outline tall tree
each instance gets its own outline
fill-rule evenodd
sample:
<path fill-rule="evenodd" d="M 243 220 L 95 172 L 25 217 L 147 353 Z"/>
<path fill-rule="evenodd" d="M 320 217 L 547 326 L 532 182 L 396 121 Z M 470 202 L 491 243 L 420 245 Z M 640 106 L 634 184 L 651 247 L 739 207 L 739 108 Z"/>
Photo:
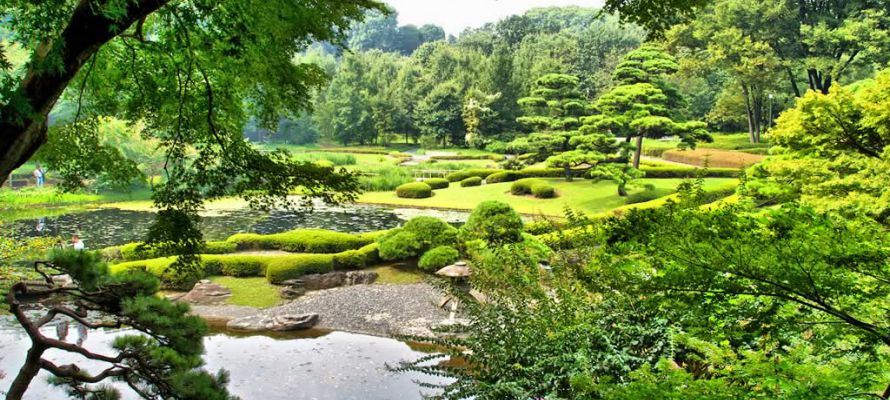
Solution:
<path fill-rule="evenodd" d="M 441 143 L 445 147 L 449 142 L 453 145 L 464 145 L 466 129 L 462 117 L 463 97 L 459 86 L 453 82 L 444 82 L 433 89 L 427 96 L 422 99 L 415 109 L 415 118 L 422 134 L 431 136 Z"/>

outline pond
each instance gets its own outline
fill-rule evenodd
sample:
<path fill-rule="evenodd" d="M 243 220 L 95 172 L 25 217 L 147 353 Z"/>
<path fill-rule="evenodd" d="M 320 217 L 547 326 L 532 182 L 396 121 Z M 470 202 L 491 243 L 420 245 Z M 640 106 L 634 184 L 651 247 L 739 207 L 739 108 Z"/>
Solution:
<path fill-rule="evenodd" d="M 443 379 L 412 373 L 394 373 L 387 370 L 386 365 L 392 365 L 405 360 L 415 360 L 427 354 L 416 350 L 408 344 L 392 339 L 340 332 L 316 333 L 309 335 L 239 336 L 224 332 L 216 332 L 205 338 L 207 370 L 214 371 L 223 368 L 230 372 L 229 391 L 243 399 L 291 400 L 310 399 L 326 400 L 343 399 L 422 399 L 424 394 L 432 394 L 431 389 L 420 388 L 416 382 L 443 383 Z M 4 395 L 24 359 L 31 342 L 11 317 L 1 317 L 0 322 L 0 395 Z M 26 394 L 25 399 L 66 398 L 64 392 L 46 382 L 47 373 L 42 373 L 34 381 Z M 128 333 L 124 330 L 111 331 L 90 331 L 83 343 L 89 349 L 95 351 L 108 350 L 108 345 L 114 337 Z M 98 368 L 78 356 L 53 350 L 44 356 L 59 363 L 77 362 L 79 366 L 95 372 Z M 78 332 L 72 328 L 66 337 L 70 343 L 79 340 Z M 55 337 L 55 328 L 45 328 L 50 336 Z M 124 399 L 136 398 L 134 394 L 124 392 Z"/>
<path fill-rule="evenodd" d="M 245 208 L 216 210 L 203 216 L 202 225 L 206 240 L 222 240 L 233 234 L 246 232 L 264 234 L 276 233 L 299 228 L 315 228 L 358 233 L 392 228 L 417 215 L 431 215 L 453 222 L 465 221 L 468 214 L 460 212 L 447 212 L 432 210 L 396 209 L 387 207 L 355 204 L 342 206 L 317 205 L 313 211 L 294 211 L 286 210 L 258 211 Z M 59 236 L 66 240 L 77 233 L 88 248 L 97 249 L 142 240 L 155 214 L 147 211 L 134 211 L 109 208 L 88 210 L 43 218 L 18 220 L 4 225 L 13 237 L 20 238 L 40 236 Z"/>

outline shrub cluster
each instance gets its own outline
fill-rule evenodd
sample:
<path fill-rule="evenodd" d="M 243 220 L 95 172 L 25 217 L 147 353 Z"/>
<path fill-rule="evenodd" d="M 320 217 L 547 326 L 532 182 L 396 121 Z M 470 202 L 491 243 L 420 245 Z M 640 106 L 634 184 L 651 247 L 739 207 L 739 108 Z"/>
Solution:
<path fill-rule="evenodd" d="M 556 197 L 556 192 L 552 185 L 539 179 L 530 178 L 526 178 L 514 182 L 511 186 L 511 193 L 515 195 L 527 195 L 531 194 L 538 198 L 552 198 Z"/>
<path fill-rule="evenodd" d="M 429 272 L 434 272 L 439 269 L 456 262 L 460 257 L 459 251 L 450 246 L 440 246 L 429 250 L 422 255 L 418 263 L 418 267 Z"/>
<path fill-rule="evenodd" d="M 460 182 L 461 187 L 467 187 L 480 186 L 482 182 L 482 178 L 481 178 L 477 176 L 473 176 L 465 179 Z"/>
<path fill-rule="evenodd" d="M 379 262 L 380 261 L 378 252 L 379 244 L 375 242 L 355 250 L 349 250 L 339 253 L 333 255 L 333 268 L 339 270 L 350 270 L 361 269 Z"/>
<path fill-rule="evenodd" d="M 162 257 L 173 255 L 169 251 L 153 246 L 146 246 L 141 249 L 138 249 L 143 242 L 133 242 L 122 245 L 108 247 L 101 250 L 101 254 L 106 261 L 131 261 Z M 206 243 L 202 253 L 207 254 L 225 254 L 237 251 L 236 244 L 225 241 L 212 241 Z"/>
<path fill-rule="evenodd" d="M 333 255 L 325 254 L 297 254 L 284 257 L 277 257 L 270 260 L 266 266 L 266 278 L 271 284 L 279 283 L 285 280 L 298 278 L 304 275 L 314 273 L 323 273 L 333 271 Z"/>
<path fill-rule="evenodd" d="M 379 257 L 384 260 L 402 260 L 416 258 L 432 248 L 440 246 L 452 246 L 456 243 L 457 229 L 445 222 L 433 217 L 420 216 L 409 220 L 403 227 L 394 229 L 379 238 Z"/>
<path fill-rule="evenodd" d="M 374 241 L 375 237 L 371 234 L 362 234 L 358 235 L 319 229 L 299 229 L 275 234 L 266 235 L 254 234 L 237 234 L 230 237 L 227 241 L 236 244 L 238 249 L 280 250 L 301 253 L 336 253 L 359 248 Z"/>
<path fill-rule="evenodd" d="M 432 196 L 432 187 L 426 183 L 420 182 L 411 182 L 398 186 L 396 189 L 397 196 L 401 198 L 428 198 Z"/>
<path fill-rule="evenodd" d="M 630 194 L 625 198 L 625 204 L 635 204 L 642 203 L 654 200 L 664 196 L 664 194 L 659 192 L 655 190 L 645 190 Z"/>
<path fill-rule="evenodd" d="M 506 203 L 495 201 L 484 201 L 475 208 L 464 225 L 460 228 L 460 239 L 463 243 L 475 240 L 482 240 L 488 243 L 514 243 L 522 240 L 521 236 L 523 225 L 521 217 Z"/>
<path fill-rule="evenodd" d="M 451 182 L 459 182 L 464 180 L 470 177 L 479 177 L 480 179 L 484 179 L 488 176 L 494 173 L 501 172 L 501 170 L 495 169 L 468 169 L 459 171 L 448 174 L 445 178 Z"/>
<path fill-rule="evenodd" d="M 433 190 L 440 189 L 449 188 L 450 183 L 447 179 L 441 178 L 430 178 L 423 181 L 423 182 L 430 186 Z"/>
<path fill-rule="evenodd" d="M 556 192 L 554 187 L 549 184 L 545 182 L 539 182 L 531 185 L 531 191 L 534 197 L 543 199 L 554 198 L 556 197 Z"/>

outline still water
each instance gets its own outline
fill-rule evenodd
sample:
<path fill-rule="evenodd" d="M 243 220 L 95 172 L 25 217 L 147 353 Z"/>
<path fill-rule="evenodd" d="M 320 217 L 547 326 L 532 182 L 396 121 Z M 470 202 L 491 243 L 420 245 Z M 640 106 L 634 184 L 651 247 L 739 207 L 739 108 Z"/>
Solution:
<path fill-rule="evenodd" d="M 318 333 L 312 337 L 285 335 L 266 336 L 262 335 L 238 336 L 220 331 L 205 338 L 206 367 L 210 372 L 223 368 L 230 372 L 229 391 L 245 400 L 259 399 L 274 400 L 347 400 L 422 399 L 424 394 L 432 394 L 431 389 L 421 389 L 416 382 L 443 383 L 441 379 L 413 373 L 394 373 L 387 370 L 386 365 L 394 365 L 401 361 L 417 359 L 427 354 L 412 349 L 408 344 L 392 339 L 340 332 Z M 4 395 L 24 359 L 30 344 L 28 337 L 9 317 L 1 317 L 0 322 L 0 396 Z M 89 350 L 110 352 L 108 346 L 114 337 L 128 332 L 124 330 L 90 331 L 85 338 L 73 326 L 67 333 L 68 342 L 82 341 Z M 26 394 L 25 399 L 65 399 L 64 391 L 46 384 L 47 373 L 43 372 L 34 381 Z M 85 362 L 81 357 L 57 351 L 50 351 L 44 357 L 63 364 L 75 362 L 92 372 L 97 372 L 102 365 Z M 47 327 L 45 332 L 55 338 L 57 328 Z M 124 399 L 137 398 L 123 388 Z"/>
<path fill-rule="evenodd" d="M 459 212 L 444 212 L 432 210 L 395 209 L 383 207 L 358 204 L 339 207 L 319 205 L 312 211 L 297 211 L 275 210 L 267 212 L 245 209 L 218 210 L 203 216 L 202 225 L 206 240 L 223 240 L 233 234 L 246 232 L 264 234 L 276 233 L 299 228 L 314 228 L 356 233 L 394 228 L 415 215 L 432 215 L 450 222 L 464 222 L 468 214 Z M 67 240 L 74 234 L 78 234 L 89 249 L 97 249 L 142 240 L 155 215 L 151 212 L 114 209 L 96 209 L 35 219 L 19 220 L 3 225 L 13 237 L 57 236 Z"/>

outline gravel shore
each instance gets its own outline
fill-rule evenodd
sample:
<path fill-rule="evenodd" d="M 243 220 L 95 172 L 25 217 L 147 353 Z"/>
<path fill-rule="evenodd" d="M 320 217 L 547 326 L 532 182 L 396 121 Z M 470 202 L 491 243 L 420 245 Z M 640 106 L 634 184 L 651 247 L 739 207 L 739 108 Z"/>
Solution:
<path fill-rule="evenodd" d="M 449 318 L 449 312 L 438 307 L 444 296 L 439 290 L 426 283 L 400 285 L 380 284 L 345 286 L 337 288 L 310 292 L 297 299 L 282 305 L 261 310 L 239 306 L 192 306 L 192 312 L 215 324 L 223 323 L 227 320 L 257 314 L 280 315 L 296 315 L 308 313 L 315 313 L 319 315 L 319 322 L 314 329 L 343 331 L 389 337 L 403 335 L 410 335 L 431 337 L 435 335 L 431 328 L 442 325 Z"/>

